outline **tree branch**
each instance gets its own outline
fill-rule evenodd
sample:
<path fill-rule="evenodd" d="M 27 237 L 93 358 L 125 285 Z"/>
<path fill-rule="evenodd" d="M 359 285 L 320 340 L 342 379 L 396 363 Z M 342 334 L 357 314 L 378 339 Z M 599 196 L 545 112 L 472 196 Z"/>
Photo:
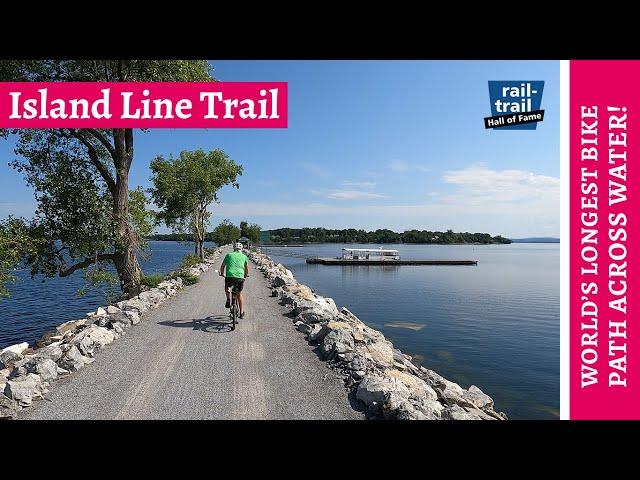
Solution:
<path fill-rule="evenodd" d="M 87 148 L 88 154 L 92 164 L 94 165 L 106 183 L 109 190 L 112 194 L 115 194 L 116 184 L 108 169 L 99 159 L 95 147 L 76 130 L 69 129 L 70 134 L 77 139 Z"/>
<path fill-rule="evenodd" d="M 85 268 L 99 261 L 113 260 L 115 255 L 103 253 L 91 258 L 85 258 L 85 260 L 75 264 L 68 268 L 63 264 L 59 266 L 59 277 L 66 277 L 72 274 L 79 269 Z"/>
<path fill-rule="evenodd" d="M 103 145 L 109 152 L 111 156 L 115 159 L 115 150 L 114 148 L 108 139 L 100 132 L 94 129 L 87 129 L 87 131 Z"/>

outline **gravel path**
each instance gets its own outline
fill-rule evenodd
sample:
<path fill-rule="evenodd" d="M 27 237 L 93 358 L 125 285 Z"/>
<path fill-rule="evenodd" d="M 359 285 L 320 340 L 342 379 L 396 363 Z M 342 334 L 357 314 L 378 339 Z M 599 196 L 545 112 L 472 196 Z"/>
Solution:
<path fill-rule="evenodd" d="M 262 275 L 250 264 L 250 276 L 244 290 L 247 295 L 247 314 L 234 331 L 230 331 L 221 278 L 211 269 L 201 275 L 199 284 L 188 287 L 143 317 L 142 323 L 127 330 L 126 334 L 97 354 L 95 362 L 70 376 L 52 383 L 47 401 L 39 401 L 19 415 L 19 419 L 363 419 L 363 415 L 352 408 L 342 382 L 319 359 L 285 314 L 288 310 L 278 304 Z"/>

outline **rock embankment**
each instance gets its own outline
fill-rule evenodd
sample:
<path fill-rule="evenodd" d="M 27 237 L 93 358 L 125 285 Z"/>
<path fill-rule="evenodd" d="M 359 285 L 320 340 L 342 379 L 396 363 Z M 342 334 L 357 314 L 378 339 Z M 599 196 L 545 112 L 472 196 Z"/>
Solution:
<path fill-rule="evenodd" d="M 182 277 L 162 281 L 156 288 L 149 289 L 130 299 L 98 309 L 87 314 L 84 318 L 63 323 L 37 341 L 33 349 L 26 343 L 13 345 L 0 351 L 0 418 L 13 418 L 21 409 L 30 407 L 35 400 L 42 399 L 47 392 L 51 383 L 61 376 L 66 376 L 95 361 L 96 354 L 103 348 L 125 334 L 127 329 L 140 323 L 145 313 L 158 307 L 161 303 L 177 294 L 183 287 Z M 185 271 L 197 277 L 207 271 L 220 255 L 223 247 L 215 249 L 203 262 L 190 267 Z"/>
<path fill-rule="evenodd" d="M 304 334 L 308 341 L 318 345 L 319 353 L 329 366 L 341 375 L 346 385 L 364 406 L 368 418 L 438 420 L 504 420 L 508 418 L 504 413 L 494 411 L 494 400 L 474 385 L 466 389 L 442 377 L 432 370 L 414 364 L 409 356 L 394 348 L 382 333 L 369 327 L 346 308 L 338 309 L 333 300 L 316 294 L 307 286 L 297 282 L 290 271 L 261 253 L 249 253 L 251 259 L 272 284 L 272 295 L 291 308 L 295 328 Z"/>

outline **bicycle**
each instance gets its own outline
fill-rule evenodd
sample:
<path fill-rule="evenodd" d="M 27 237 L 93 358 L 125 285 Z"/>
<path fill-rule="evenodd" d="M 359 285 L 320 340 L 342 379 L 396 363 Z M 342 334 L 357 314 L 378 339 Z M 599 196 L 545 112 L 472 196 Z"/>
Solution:
<path fill-rule="evenodd" d="M 229 317 L 232 319 L 231 330 L 234 331 L 237 324 L 237 320 L 240 314 L 240 311 L 238 297 L 237 285 L 233 284 L 231 288 L 231 299 Z"/>

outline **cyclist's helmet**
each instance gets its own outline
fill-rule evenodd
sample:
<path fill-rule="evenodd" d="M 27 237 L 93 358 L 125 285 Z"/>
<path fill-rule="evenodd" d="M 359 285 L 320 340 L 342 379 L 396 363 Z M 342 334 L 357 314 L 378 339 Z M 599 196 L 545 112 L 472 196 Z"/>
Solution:
<path fill-rule="evenodd" d="M 234 250 L 237 251 L 241 251 L 243 247 L 242 243 L 238 242 L 234 244 Z"/>

